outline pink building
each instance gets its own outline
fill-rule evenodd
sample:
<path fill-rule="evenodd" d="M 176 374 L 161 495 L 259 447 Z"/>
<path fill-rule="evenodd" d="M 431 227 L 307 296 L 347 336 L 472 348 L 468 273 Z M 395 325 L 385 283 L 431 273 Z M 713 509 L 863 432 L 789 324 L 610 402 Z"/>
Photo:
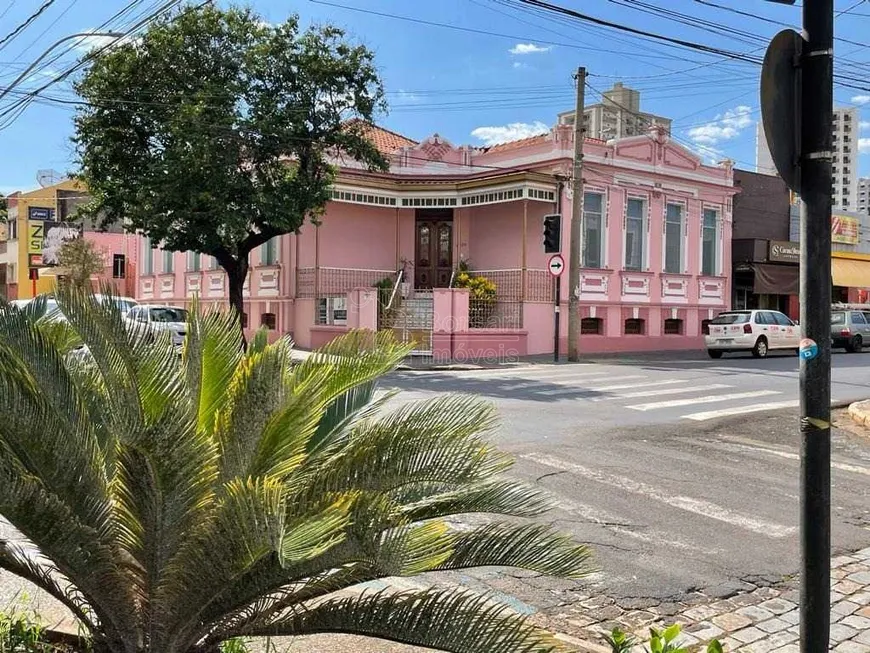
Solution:
<path fill-rule="evenodd" d="M 246 316 L 251 330 L 264 325 L 279 334 L 291 334 L 299 347 L 316 347 L 352 327 L 392 328 L 404 339 L 416 342 L 418 351 L 440 359 L 469 360 L 553 352 L 554 289 L 542 243 L 544 215 L 562 213 L 562 244 L 566 260 L 570 233 L 573 132 L 570 126 L 557 126 L 547 134 L 486 148 L 452 145 L 437 135 L 419 143 L 380 128 L 371 128 L 371 138 L 392 159 L 389 174 L 371 173 L 343 162 L 321 226 L 305 225 L 299 235 L 285 235 L 263 246 L 252 258 L 252 270 L 246 289 Z M 698 157 L 654 128 L 649 134 L 608 142 L 586 140 L 584 164 L 583 258 L 579 288 L 569 289 L 567 272 L 561 279 L 562 352 L 566 346 L 568 296 L 571 291 L 578 293 L 583 321 L 582 352 L 604 352 L 702 348 L 704 322 L 728 307 L 733 176 L 729 161 L 717 167 L 703 165 Z M 144 241 L 137 299 L 184 304 L 197 295 L 205 302 L 226 302 L 227 285 L 223 272 L 208 257 L 154 250 Z M 461 266 L 492 282 L 483 298 L 462 288 Z"/>

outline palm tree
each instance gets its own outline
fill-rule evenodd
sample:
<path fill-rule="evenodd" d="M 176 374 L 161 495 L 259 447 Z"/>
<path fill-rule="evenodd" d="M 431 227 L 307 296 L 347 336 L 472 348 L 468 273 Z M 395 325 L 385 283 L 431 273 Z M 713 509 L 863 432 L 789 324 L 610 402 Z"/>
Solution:
<path fill-rule="evenodd" d="M 357 331 L 337 340 L 301 364 L 293 364 L 287 340 L 268 344 L 262 332 L 243 351 L 233 317 L 193 310 L 182 356 L 165 340 L 155 342 L 124 326 L 113 302 L 97 302 L 89 292 L 67 287 L 57 294 L 68 328 L 85 344 L 88 356 L 65 356 L 74 343 L 64 326 L 48 328 L 34 313 L 5 306 L 0 314 L 0 512 L 23 534 L 28 547 L 0 540 L 0 567 L 28 580 L 64 604 L 83 626 L 93 651 L 117 653 L 202 653 L 216 651 L 223 641 L 239 637 L 350 633 L 458 652 L 527 653 L 563 650 L 559 641 L 503 607 L 463 589 L 366 592 L 354 587 L 379 578 L 482 566 L 512 566 L 576 579 L 588 572 L 588 549 L 544 527 L 512 518 L 537 516 L 548 504 L 538 490 L 501 477 L 511 462 L 485 439 L 494 424 L 492 409 L 475 398 L 447 396 L 392 408 L 374 394 L 378 377 L 394 368 L 408 351 L 384 335 Z M 473 528 L 452 529 L 446 518 L 465 513 L 491 513 L 504 516 Z"/>

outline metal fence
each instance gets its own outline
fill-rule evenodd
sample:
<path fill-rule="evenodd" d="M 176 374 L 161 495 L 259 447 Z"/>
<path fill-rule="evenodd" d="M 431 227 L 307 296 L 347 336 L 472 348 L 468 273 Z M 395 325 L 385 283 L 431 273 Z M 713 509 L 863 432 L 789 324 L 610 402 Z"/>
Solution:
<path fill-rule="evenodd" d="M 387 304 L 390 294 L 384 293 L 380 296 L 385 298 L 378 310 L 378 330 L 392 330 L 398 341 L 407 344 L 413 344 L 412 355 L 423 356 L 432 355 L 432 336 L 434 321 L 434 299 L 432 290 L 416 290 L 412 297 L 403 298 L 398 293 L 392 304 Z"/>

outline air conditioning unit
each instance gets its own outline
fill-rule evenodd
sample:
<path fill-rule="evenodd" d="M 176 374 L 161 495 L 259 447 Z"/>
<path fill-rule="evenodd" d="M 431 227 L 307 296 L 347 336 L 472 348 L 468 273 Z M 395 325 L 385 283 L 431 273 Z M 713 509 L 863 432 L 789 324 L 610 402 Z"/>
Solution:
<path fill-rule="evenodd" d="M 344 295 L 337 297 L 332 297 L 320 298 L 318 302 L 318 323 L 326 325 L 343 326 L 347 325 L 347 299 Z"/>

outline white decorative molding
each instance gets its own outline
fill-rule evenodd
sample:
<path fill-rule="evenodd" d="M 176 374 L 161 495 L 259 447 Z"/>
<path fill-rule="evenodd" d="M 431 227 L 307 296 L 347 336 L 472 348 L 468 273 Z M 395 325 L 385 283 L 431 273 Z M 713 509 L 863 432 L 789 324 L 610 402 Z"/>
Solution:
<path fill-rule="evenodd" d="M 225 293 L 224 287 L 226 275 L 222 272 L 213 272 L 208 275 L 208 284 L 206 290 L 206 295 L 209 297 L 222 297 Z"/>
<path fill-rule="evenodd" d="M 724 293 L 725 283 L 723 279 L 717 279 L 701 278 L 699 281 L 699 304 L 706 305 L 725 305 Z"/>
<path fill-rule="evenodd" d="M 609 280 L 609 274 L 593 272 L 581 272 L 580 277 L 580 286 L 578 296 L 580 300 L 607 300 L 608 296 Z"/>
<path fill-rule="evenodd" d="M 154 281 L 155 281 L 153 277 L 140 278 L 140 295 L 142 299 L 152 299 L 154 296 Z"/>
<path fill-rule="evenodd" d="M 160 298 L 172 298 L 175 294 L 175 278 L 174 274 L 169 276 L 164 276 L 160 278 Z"/>
<path fill-rule="evenodd" d="M 267 297 L 275 297 L 279 295 L 279 270 L 275 269 L 257 271 L 257 295 Z"/>
<path fill-rule="evenodd" d="M 191 296 L 201 293 L 202 287 L 202 278 L 201 274 L 194 274 L 186 277 L 186 295 Z"/>
<path fill-rule="evenodd" d="M 662 286 L 662 301 L 668 303 L 672 302 L 677 303 L 688 303 L 688 288 L 689 284 L 688 279 L 663 275 L 661 280 Z"/>
<path fill-rule="evenodd" d="M 630 273 L 622 273 L 621 278 L 621 297 L 622 301 L 642 302 L 646 303 L 650 302 L 650 277 L 647 275 L 633 275 Z"/>

